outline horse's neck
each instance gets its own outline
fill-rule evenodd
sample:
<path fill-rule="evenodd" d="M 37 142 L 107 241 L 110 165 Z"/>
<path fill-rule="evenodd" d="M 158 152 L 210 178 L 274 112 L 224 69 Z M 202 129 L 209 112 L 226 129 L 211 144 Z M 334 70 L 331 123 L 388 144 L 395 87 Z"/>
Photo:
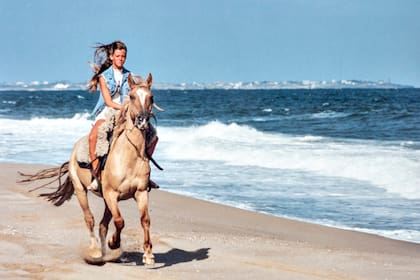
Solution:
<path fill-rule="evenodd" d="M 133 153 L 127 153 L 135 157 L 145 159 L 145 150 L 146 146 L 144 133 L 139 130 L 133 126 L 125 124 L 126 125 L 120 125 L 115 127 L 110 152 L 111 154 L 115 150 L 120 150 L 115 147 L 121 145 L 120 147 L 124 149 L 133 149 L 136 151 Z"/>

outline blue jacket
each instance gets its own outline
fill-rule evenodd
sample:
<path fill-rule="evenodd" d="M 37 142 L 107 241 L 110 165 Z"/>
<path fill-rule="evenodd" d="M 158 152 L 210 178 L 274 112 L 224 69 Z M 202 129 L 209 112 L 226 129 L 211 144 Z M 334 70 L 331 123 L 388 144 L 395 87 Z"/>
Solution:
<path fill-rule="evenodd" d="M 107 69 L 100 75 L 105 78 L 110 94 L 112 99 L 113 97 L 117 91 L 117 83 L 114 77 L 114 71 L 112 66 Z M 125 96 L 127 96 L 130 89 L 128 83 L 128 76 L 131 72 L 123 67 L 122 74 L 123 74 L 121 87 L 120 92 L 120 103 L 122 104 L 123 101 Z M 98 100 L 96 105 L 93 110 L 91 114 L 95 117 L 106 107 L 106 105 L 101 92 Z"/>

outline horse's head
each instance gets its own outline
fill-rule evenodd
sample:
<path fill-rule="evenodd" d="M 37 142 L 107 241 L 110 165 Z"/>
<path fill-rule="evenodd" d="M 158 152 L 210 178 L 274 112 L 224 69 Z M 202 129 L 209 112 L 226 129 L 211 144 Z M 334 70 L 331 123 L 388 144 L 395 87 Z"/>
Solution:
<path fill-rule="evenodd" d="M 124 110 L 126 110 L 128 115 L 135 127 L 141 130 L 144 130 L 148 128 L 150 117 L 153 117 L 153 113 L 152 111 L 153 107 L 157 108 L 158 110 L 162 110 L 155 103 L 154 105 L 153 95 L 151 91 L 152 81 L 152 76 L 150 73 L 145 81 L 139 76 L 134 76 L 130 75 L 128 78 L 129 86 L 130 86 L 129 99 L 126 104 Z"/>

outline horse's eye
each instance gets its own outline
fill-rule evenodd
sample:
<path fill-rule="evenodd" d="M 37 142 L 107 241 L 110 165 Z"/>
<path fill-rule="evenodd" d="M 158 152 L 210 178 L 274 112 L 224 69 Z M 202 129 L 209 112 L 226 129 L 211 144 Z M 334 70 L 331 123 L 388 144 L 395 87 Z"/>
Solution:
<path fill-rule="evenodd" d="M 135 96 L 131 95 L 129 95 L 131 101 L 134 101 L 135 100 Z"/>

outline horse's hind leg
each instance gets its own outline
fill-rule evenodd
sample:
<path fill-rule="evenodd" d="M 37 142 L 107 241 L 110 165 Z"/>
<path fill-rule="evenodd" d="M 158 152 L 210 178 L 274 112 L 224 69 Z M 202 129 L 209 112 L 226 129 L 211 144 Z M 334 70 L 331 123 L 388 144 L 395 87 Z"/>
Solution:
<path fill-rule="evenodd" d="M 154 256 L 152 252 L 152 245 L 150 237 L 150 218 L 148 210 L 148 191 L 136 191 L 135 197 L 140 213 L 140 221 L 143 228 L 144 234 L 144 240 L 143 247 L 144 251 L 143 258 L 143 263 L 149 265 L 154 265 Z"/>
<path fill-rule="evenodd" d="M 81 139 L 75 144 L 69 163 L 69 175 L 71 179 L 74 189 L 84 216 L 85 223 L 89 231 L 90 239 L 90 244 L 88 252 L 85 256 L 85 261 L 94 263 L 102 261 L 102 254 L 100 248 L 99 250 L 98 241 L 94 233 L 94 226 L 95 224 L 94 217 L 89 207 L 87 195 L 87 191 L 82 184 L 81 179 L 83 177 L 84 171 L 79 168 L 76 157 L 77 151 L 81 142 Z"/>
<path fill-rule="evenodd" d="M 87 198 L 87 194 L 86 190 L 82 188 L 82 189 L 75 187 L 76 197 L 77 195 L 78 200 L 83 212 L 86 225 L 88 228 L 90 236 L 90 243 L 89 250 L 87 258 L 88 256 L 93 261 L 101 258 L 102 254 L 98 247 L 98 242 L 96 237 L 94 233 L 94 223 L 95 225 L 94 217 L 89 207 Z"/>

